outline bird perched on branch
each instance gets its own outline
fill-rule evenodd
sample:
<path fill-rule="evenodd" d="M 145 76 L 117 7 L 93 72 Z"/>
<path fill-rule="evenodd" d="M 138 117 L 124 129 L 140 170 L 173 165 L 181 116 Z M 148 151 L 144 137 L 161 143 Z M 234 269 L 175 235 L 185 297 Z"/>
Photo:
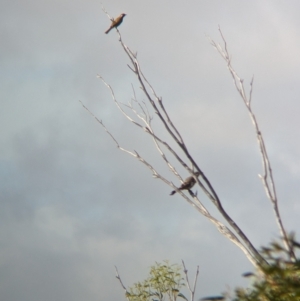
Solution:
<path fill-rule="evenodd" d="M 123 18 L 127 15 L 123 13 L 115 19 L 113 19 L 111 24 L 107 31 L 105 31 L 105 34 L 108 34 L 110 30 L 117 27 L 122 23 L 123 19 Z"/>
<path fill-rule="evenodd" d="M 194 176 L 189 176 L 191 177 L 186 178 L 179 188 L 177 189 L 182 190 L 189 190 L 195 185 L 196 181 L 194 177 L 195 175 L 197 178 L 200 174 L 200 172 L 196 172 L 195 171 Z M 174 189 L 170 194 L 170 195 L 174 195 L 176 192 Z"/>

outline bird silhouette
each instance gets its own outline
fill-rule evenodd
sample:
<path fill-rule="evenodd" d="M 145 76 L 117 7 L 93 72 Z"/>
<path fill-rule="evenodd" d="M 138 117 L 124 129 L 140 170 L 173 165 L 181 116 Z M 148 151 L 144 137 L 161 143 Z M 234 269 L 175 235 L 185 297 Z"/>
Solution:
<path fill-rule="evenodd" d="M 189 176 L 191 177 L 186 178 L 179 188 L 177 189 L 180 190 L 189 190 L 195 185 L 196 181 L 194 177 L 195 175 L 197 178 L 200 174 L 200 172 L 196 172 L 195 174 L 194 172 L 194 176 Z M 170 194 L 170 195 L 174 195 L 176 192 L 174 189 Z"/>
<path fill-rule="evenodd" d="M 111 24 L 109 28 L 105 31 L 105 34 L 108 34 L 110 30 L 117 27 L 122 23 L 123 19 L 123 18 L 127 15 L 123 13 L 115 19 L 113 19 Z"/>

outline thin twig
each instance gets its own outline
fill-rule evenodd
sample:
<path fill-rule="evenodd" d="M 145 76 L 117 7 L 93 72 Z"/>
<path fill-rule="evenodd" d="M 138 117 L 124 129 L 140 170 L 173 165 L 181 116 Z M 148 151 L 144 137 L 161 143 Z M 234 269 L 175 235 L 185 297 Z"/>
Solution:
<path fill-rule="evenodd" d="M 224 46 L 223 48 L 209 37 L 210 42 L 227 63 L 227 67 L 233 79 L 234 84 L 242 99 L 247 109 L 255 130 L 258 143 L 261 155 L 263 168 L 263 175 L 258 175 L 262 181 L 267 196 L 272 203 L 276 219 L 284 244 L 286 248 L 289 252 L 291 258 L 295 260 L 296 257 L 290 244 L 287 233 L 283 225 L 278 206 L 278 200 L 276 192 L 276 188 L 272 170 L 265 144 L 262 134 L 256 119 L 255 115 L 252 110 L 251 105 L 253 86 L 254 76 L 250 83 L 250 89 L 249 98 L 247 98 L 245 92 L 243 79 L 240 78 L 232 66 L 227 47 L 227 43 L 223 34 L 219 26 L 219 30 Z"/>
<path fill-rule="evenodd" d="M 125 286 L 124 285 L 119 274 L 117 267 L 115 265 L 116 277 L 119 281 L 120 283 L 120 284 L 124 290 L 125 291 L 125 295 L 127 300 L 130 301 L 129 296 L 128 298 L 129 293 Z"/>
<path fill-rule="evenodd" d="M 197 270 L 195 276 L 194 283 L 193 287 L 191 287 L 189 282 L 188 275 L 188 270 L 186 269 L 184 261 L 182 259 L 183 268 L 184 266 L 184 271 L 186 279 L 187 286 L 191 294 L 191 301 L 194 301 L 196 287 L 198 275 L 199 273 L 199 266 L 197 266 Z"/>

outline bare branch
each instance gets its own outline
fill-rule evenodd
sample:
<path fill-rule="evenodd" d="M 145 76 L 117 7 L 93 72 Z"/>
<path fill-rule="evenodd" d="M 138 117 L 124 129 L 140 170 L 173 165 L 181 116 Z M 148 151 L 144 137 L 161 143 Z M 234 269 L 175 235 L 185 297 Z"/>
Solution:
<path fill-rule="evenodd" d="M 160 111 L 151 97 L 146 87 L 145 83 L 147 84 L 152 92 L 152 93 L 157 101 L 161 100 L 160 99 L 155 92 L 153 88 L 146 79 L 141 71 L 141 69 L 138 61 L 135 54 L 132 52 L 128 46 L 126 46 L 122 40 L 120 33 L 119 34 L 119 40 L 124 50 L 127 54 L 133 66 L 133 72 L 136 74 L 139 81 L 140 82 L 142 91 L 144 92 L 147 98 L 151 104 L 155 112 L 159 117 L 164 126 L 169 133 L 177 143 L 180 146 L 183 142 L 181 137 L 177 130 L 175 130 L 175 135 L 172 130 L 168 125 Z"/>
<path fill-rule="evenodd" d="M 194 283 L 193 287 L 191 287 L 189 282 L 188 275 L 188 270 L 186 269 L 184 261 L 182 259 L 183 268 L 184 266 L 184 271 L 186 279 L 187 286 L 191 294 L 191 301 L 194 301 L 195 292 L 196 288 L 197 280 L 199 272 L 199 266 L 197 266 L 197 270 L 195 276 Z"/>
<path fill-rule="evenodd" d="M 125 291 L 125 295 L 127 300 L 130 301 L 129 296 L 128 297 L 129 293 L 124 285 L 118 272 L 118 270 L 116 266 L 115 265 L 116 277 L 116 278 L 119 280 L 120 284 L 124 290 Z"/>
<path fill-rule="evenodd" d="M 111 93 L 113 99 L 115 103 L 118 108 L 127 119 L 136 125 L 140 127 L 144 127 L 142 125 L 135 121 L 127 114 L 126 113 L 121 107 L 118 101 L 116 100 L 114 92 L 110 85 L 104 80 L 102 76 L 98 75 L 97 76 L 98 78 L 102 80 L 103 83 L 107 86 Z"/>
<path fill-rule="evenodd" d="M 108 13 L 105 9 L 103 5 L 102 4 L 101 2 L 101 6 L 102 10 L 112 22 L 113 20 L 113 19 Z"/>
<path fill-rule="evenodd" d="M 219 31 L 224 44 L 223 48 L 218 44 L 214 42 L 210 37 L 209 39 L 211 44 L 218 52 L 223 58 L 227 64 L 227 67 L 233 79 L 234 84 L 242 99 L 248 111 L 251 120 L 255 130 L 258 143 L 261 155 L 263 168 L 263 175 L 259 175 L 265 189 L 266 194 L 272 203 L 277 223 L 284 242 L 286 248 L 289 252 L 292 259 L 296 259 L 293 249 L 289 242 L 288 236 L 284 227 L 280 214 L 278 206 L 278 199 L 277 197 L 275 183 L 273 178 L 273 174 L 271 166 L 263 137 L 255 116 L 252 110 L 251 105 L 253 86 L 254 76 L 250 83 L 250 89 L 249 98 L 246 97 L 244 86 L 243 79 L 240 78 L 234 69 L 231 63 L 228 50 L 226 40 L 219 26 Z"/>
<path fill-rule="evenodd" d="M 119 149 L 134 157 L 149 168 L 152 172 L 153 176 L 161 180 L 174 189 L 191 205 L 198 211 L 212 222 L 216 226 L 220 233 L 226 237 L 240 248 L 251 262 L 256 266 L 257 262 L 252 255 L 248 250 L 230 230 L 224 225 L 210 214 L 197 197 L 198 196 L 194 195 L 192 200 L 180 190 L 171 182 L 157 172 L 154 167 L 143 158 L 135 151 L 133 152 L 126 149 L 120 146 L 118 142 L 105 126 L 102 121 L 97 118 L 84 104 L 80 101 L 83 107 L 87 110 L 89 114 L 93 116 L 96 120 L 104 129 L 111 138 L 115 143 Z M 164 155 L 160 148 L 158 148 L 162 155 L 164 160 L 166 161 L 170 168 L 172 170 L 179 176 L 175 168 L 172 166 Z M 155 135 L 153 139 L 159 139 Z"/>

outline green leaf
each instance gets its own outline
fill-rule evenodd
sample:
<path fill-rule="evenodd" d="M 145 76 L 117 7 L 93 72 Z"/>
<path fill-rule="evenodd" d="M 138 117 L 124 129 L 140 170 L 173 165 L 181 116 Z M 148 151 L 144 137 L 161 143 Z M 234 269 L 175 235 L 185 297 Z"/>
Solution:
<path fill-rule="evenodd" d="M 182 298 L 186 300 L 187 301 L 189 300 L 181 293 L 180 292 L 177 296 Z"/>

